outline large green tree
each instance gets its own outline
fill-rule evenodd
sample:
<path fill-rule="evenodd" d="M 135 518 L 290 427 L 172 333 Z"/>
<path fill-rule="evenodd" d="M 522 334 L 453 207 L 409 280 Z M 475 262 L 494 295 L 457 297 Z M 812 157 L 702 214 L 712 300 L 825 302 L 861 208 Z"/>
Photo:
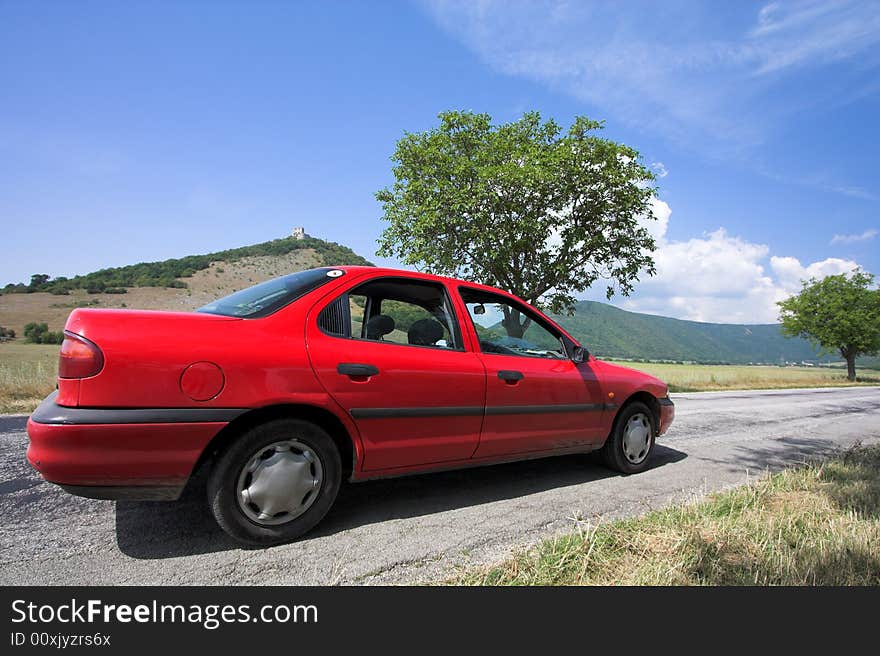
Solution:
<path fill-rule="evenodd" d="M 393 156 L 395 184 L 376 193 L 389 223 L 379 241 L 379 255 L 395 257 L 429 272 L 458 277 L 503 288 L 554 313 L 570 310 L 575 296 L 601 278 L 608 281 L 607 298 L 616 291 L 628 296 L 640 272 L 654 274 L 654 241 L 642 220 L 654 218 L 649 204 L 655 193 L 653 173 L 639 162 L 639 154 L 632 148 L 598 136 L 603 124 L 579 116 L 566 132 L 553 120 L 543 121 L 536 111 L 510 123 L 494 126 L 489 115 L 466 112 L 441 112 L 439 126 L 421 133 L 406 133 L 398 142 Z M 521 334 L 527 320 L 505 316 L 505 325 L 511 335 Z"/>
<path fill-rule="evenodd" d="M 806 338 L 828 353 L 838 352 L 846 360 L 848 379 L 853 382 L 856 378 L 855 360 L 857 356 L 877 354 L 880 350 L 880 290 L 873 288 L 873 275 L 857 270 L 850 276 L 843 274 L 829 276 L 820 280 L 812 279 L 805 281 L 801 292 L 778 304 L 781 310 L 780 317 L 784 334 Z"/>

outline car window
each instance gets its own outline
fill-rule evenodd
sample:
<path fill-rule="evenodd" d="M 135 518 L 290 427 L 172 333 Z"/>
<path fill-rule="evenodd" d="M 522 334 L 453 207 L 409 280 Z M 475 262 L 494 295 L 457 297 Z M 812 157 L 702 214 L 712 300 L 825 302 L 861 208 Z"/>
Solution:
<path fill-rule="evenodd" d="M 555 359 L 566 359 L 565 351 L 560 338 L 541 324 L 535 315 L 522 306 L 511 302 L 505 297 L 481 291 L 462 288 L 461 294 L 478 337 L 481 351 L 490 354 L 498 354 Z"/>
<path fill-rule="evenodd" d="M 267 316 L 298 299 L 307 293 L 344 274 L 343 270 L 324 268 L 302 271 L 266 281 L 217 300 L 198 308 L 197 312 L 244 318 L 257 318 Z"/>
<path fill-rule="evenodd" d="M 451 349 L 460 349 L 460 332 L 444 287 L 440 284 L 407 279 L 381 278 L 361 285 L 340 297 L 323 310 L 318 319 L 319 325 L 324 332 L 335 336 L 396 344 Z"/>
<path fill-rule="evenodd" d="M 350 335 L 357 337 L 362 336 L 364 320 L 364 316 L 367 298 L 362 294 L 356 294 L 352 293 L 347 296 L 349 313 Z"/>

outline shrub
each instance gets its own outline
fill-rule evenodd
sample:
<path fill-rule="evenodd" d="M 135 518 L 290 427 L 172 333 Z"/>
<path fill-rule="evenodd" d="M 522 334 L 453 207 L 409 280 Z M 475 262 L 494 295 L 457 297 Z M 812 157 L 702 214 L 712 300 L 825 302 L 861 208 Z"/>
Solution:
<path fill-rule="evenodd" d="M 40 323 L 34 322 L 29 322 L 24 329 L 24 335 L 27 342 L 37 344 L 62 344 L 64 337 L 63 331 L 53 332 L 48 330 L 48 325 L 44 322 Z"/>

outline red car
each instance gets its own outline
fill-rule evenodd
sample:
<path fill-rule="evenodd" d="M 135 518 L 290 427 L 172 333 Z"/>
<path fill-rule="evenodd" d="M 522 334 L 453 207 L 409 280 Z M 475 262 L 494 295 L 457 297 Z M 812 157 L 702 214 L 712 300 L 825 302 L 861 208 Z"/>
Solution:
<path fill-rule="evenodd" d="M 243 542 L 265 545 L 289 541 L 314 527 L 332 506 L 343 478 L 353 481 L 601 449 L 605 462 L 624 474 L 645 469 L 656 437 L 667 430 L 675 413 L 664 383 L 646 374 L 597 360 L 556 323 L 518 298 L 495 288 L 431 275 L 373 267 L 337 267 L 303 271 L 258 284 L 189 313 L 119 310 L 77 309 L 68 318 L 60 358 L 58 387 L 30 417 L 28 459 L 44 478 L 74 494 L 101 499 L 176 499 L 196 470 L 207 467 L 208 502 L 221 528 Z"/>

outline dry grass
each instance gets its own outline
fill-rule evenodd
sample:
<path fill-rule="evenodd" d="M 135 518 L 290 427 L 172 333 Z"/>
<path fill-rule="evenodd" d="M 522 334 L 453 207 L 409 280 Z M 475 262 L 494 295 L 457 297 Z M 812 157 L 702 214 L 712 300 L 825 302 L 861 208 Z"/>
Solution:
<path fill-rule="evenodd" d="M 24 414 L 32 412 L 41 400 L 54 389 L 56 382 L 59 345 L 37 345 L 14 343 L 0 343 L 0 413 L 19 413 Z"/>
<path fill-rule="evenodd" d="M 847 382 L 845 370 L 826 367 L 794 367 L 650 363 L 620 362 L 615 363 L 646 372 L 659 378 L 668 383 L 672 392 L 686 392 L 745 389 L 775 389 L 809 387 L 874 385 L 880 384 L 880 371 L 865 369 L 857 369 L 858 382 L 853 383 Z"/>
<path fill-rule="evenodd" d="M 653 512 L 646 516 L 599 525 L 547 541 L 500 564 L 463 572 L 448 583 L 475 585 L 880 585 L 880 447 L 856 448 L 826 463 L 788 470 L 743 487 L 709 496 L 706 500 Z"/>

